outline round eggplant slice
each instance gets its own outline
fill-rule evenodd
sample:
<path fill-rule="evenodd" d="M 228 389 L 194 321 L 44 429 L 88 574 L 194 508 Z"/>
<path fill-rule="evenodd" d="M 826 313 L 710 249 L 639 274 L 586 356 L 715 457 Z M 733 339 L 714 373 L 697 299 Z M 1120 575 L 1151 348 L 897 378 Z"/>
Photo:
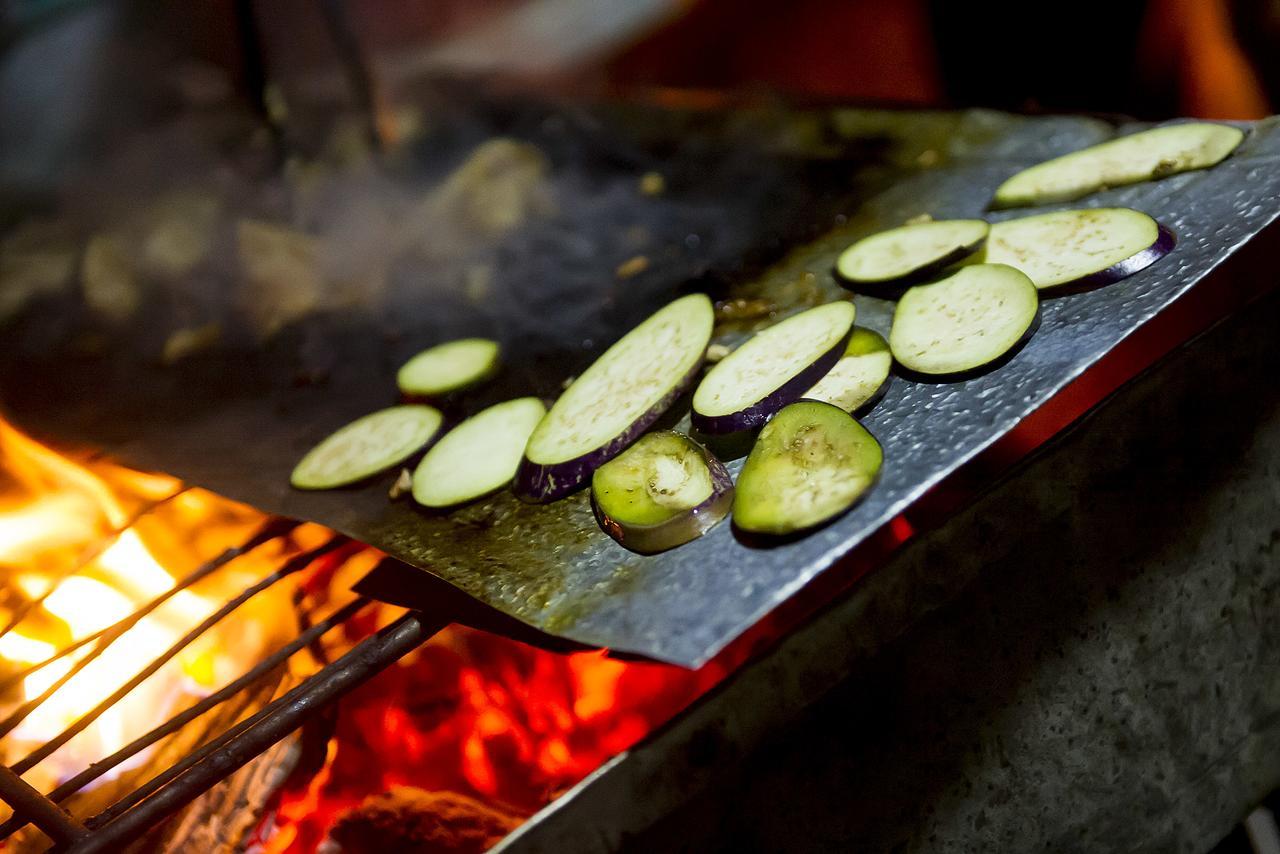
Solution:
<path fill-rule="evenodd" d="M 802 396 L 807 399 L 823 401 L 837 406 L 849 412 L 868 409 L 881 397 L 886 388 L 893 359 L 887 342 L 876 332 L 863 328 L 855 328 L 841 358 L 829 372 Z"/>
<path fill-rule="evenodd" d="M 1022 342 L 1032 329 L 1038 313 L 1038 291 L 1029 277 L 1015 268 L 999 264 L 983 264 L 965 267 L 946 279 L 909 289 L 896 306 L 889 341 L 894 359 L 908 371 L 934 377 L 956 377 L 994 365 Z"/>
<path fill-rule="evenodd" d="M 1154 263 L 1173 249 L 1175 236 L 1145 213 L 1127 208 L 1101 208 L 1061 211 L 1006 221 L 993 226 L 987 244 L 977 257 L 984 263 L 1010 264 L 1028 275 L 1038 288 L 1065 292 L 1092 288 L 1114 283 Z"/>
<path fill-rule="evenodd" d="M 516 477 L 516 492 L 523 500 L 538 502 L 552 501 L 571 493 L 586 481 L 595 469 L 625 449 L 683 394 L 695 379 L 711 336 L 714 320 L 713 305 L 704 294 L 691 294 L 666 305 L 614 344 L 571 384 L 533 431 Z"/>
<path fill-rule="evenodd" d="M 1203 122 L 1194 122 L 1164 126 L 1124 136 L 1044 162 L 1016 174 L 997 188 L 992 208 L 1010 208 L 1072 201 L 1106 188 L 1123 186 L 1214 166 L 1232 153 L 1244 138 L 1244 131 L 1228 125 Z"/>
<path fill-rule="evenodd" d="M 496 404 L 462 422 L 445 435 L 427 452 L 413 475 L 412 490 L 414 499 L 424 507 L 443 508 L 473 500 L 505 486 L 513 479 L 532 431 L 546 413 L 546 408 L 539 398 L 525 397 Z"/>
<path fill-rule="evenodd" d="M 672 548 L 699 537 L 728 515 L 733 499 L 733 483 L 723 464 L 700 445 L 682 434 L 666 431 L 646 435 L 617 457 L 598 468 L 592 476 L 592 502 L 596 517 L 603 530 L 624 547 L 643 554 L 652 554 Z"/>
<path fill-rule="evenodd" d="M 763 428 L 739 476 L 733 506 L 733 523 L 741 530 L 757 534 L 787 535 L 825 523 L 849 509 L 875 482 L 882 464 L 882 449 L 874 437 L 843 409 L 823 402 L 803 400 L 785 407 Z"/>
<path fill-rule="evenodd" d="M 442 421 L 442 414 L 433 407 L 422 405 L 400 405 L 381 410 L 362 417 L 341 428 L 322 441 L 303 457 L 292 472 L 291 483 L 295 488 L 307 490 L 329 489 L 353 484 L 401 463 L 427 444 L 438 431 Z"/>
<path fill-rule="evenodd" d="M 984 220 L 967 219 L 934 221 L 901 226 L 863 238 L 844 251 L 837 260 L 836 269 L 839 278 L 856 289 L 860 285 L 905 284 L 923 279 L 967 257 L 979 248 L 987 237 L 989 226 Z"/>
<path fill-rule="evenodd" d="M 417 396 L 437 396 L 446 394 L 483 381 L 496 373 L 499 363 L 499 346 L 497 342 L 481 338 L 467 338 L 436 345 L 417 354 L 401 367 L 397 375 L 397 385 L 403 394 Z"/>
<path fill-rule="evenodd" d="M 703 379 L 693 395 L 691 421 L 695 430 L 710 435 L 731 433 L 759 426 L 785 405 L 797 399 L 832 368 L 844 352 L 853 324 L 856 310 L 851 302 L 834 302 L 799 313 L 761 331 L 714 366 Z"/>

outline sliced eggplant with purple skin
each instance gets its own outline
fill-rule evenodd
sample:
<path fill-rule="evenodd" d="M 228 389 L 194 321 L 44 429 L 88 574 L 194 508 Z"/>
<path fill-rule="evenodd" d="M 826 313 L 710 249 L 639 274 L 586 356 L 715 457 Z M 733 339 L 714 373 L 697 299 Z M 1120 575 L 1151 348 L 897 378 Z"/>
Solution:
<path fill-rule="evenodd" d="M 463 421 L 442 437 L 424 456 L 412 477 L 412 495 L 419 504 L 432 508 L 445 508 L 470 501 L 506 486 L 514 477 L 531 433 L 547 411 L 541 400 L 535 397 L 524 397 L 496 404 Z"/>
<path fill-rule="evenodd" d="M 752 534 L 789 535 L 830 521 L 848 510 L 876 481 L 884 458 L 877 440 L 844 409 L 819 401 L 801 400 L 782 409 L 762 430 L 739 475 L 733 506 L 733 523 L 739 529 Z"/>
<path fill-rule="evenodd" d="M 1191 122 L 1164 126 L 1127 135 L 1038 164 L 1012 176 L 997 189 L 991 207 L 995 209 L 1040 205 L 1072 201 L 1106 188 L 1123 186 L 1214 166 L 1232 153 L 1244 139 L 1244 131 L 1229 125 L 1205 122 Z"/>
<path fill-rule="evenodd" d="M 292 472 L 291 485 L 297 489 L 310 490 L 330 489 L 354 484 L 401 463 L 425 446 L 437 434 L 443 419 L 441 413 L 433 407 L 422 405 L 401 405 L 387 408 L 364 416 L 340 428 L 318 444 L 302 458 Z"/>
<path fill-rule="evenodd" d="M 482 338 L 466 338 L 443 343 L 424 350 L 406 362 L 398 371 L 397 384 L 401 392 L 407 395 L 432 397 L 447 394 L 478 383 L 494 375 L 498 371 L 500 348 L 497 342 Z"/>
<path fill-rule="evenodd" d="M 731 477 L 723 464 L 698 443 L 680 433 L 664 431 L 645 435 L 633 445 L 595 471 L 592 477 L 592 506 L 601 528 L 620 544 L 633 551 L 644 554 L 661 552 L 699 537 L 727 516 L 733 503 L 734 488 Z"/>
<path fill-rule="evenodd" d="M 851 413 L 868 410 L 883 396 L 888 385 L 893 358 L 888 344 L 881 335 L 869 329 L 855 327 L 842 357 L 828 373 L 802 396 L 806 399 L 824 401 L 840 407 Z"/>
<path fill-rule="evenodd" d="M 889 342 L 895 360 L 910 373 L 929 378 L 959 379 L 998 365 L 1033 332 L 1038 315 L 1038 290 L 1027 275 L 1011 266 L 1000 264 L 983 264 L 963 267 L 946 279 L 908 289 L 896 306 Z"/>
<path fill-rule="evenodd" d="M 1078 292 L 1115 283 L 1153 264 L 1171 251 L 1176 243 L 1174 234 L 1143 212 L 1125 208 L 1098 208 L 1054 212 L 1005 221 L 993 225 L 986 246 L 974 257 L 978 262 L 1006 264 L 1017 268 L 1028 275 L 1039 289 L 1054 293 Z"/>
<path fill-rule="evenodd" d="M 694 430 L 711 435 L 732 433 L 757 427 L 784 406 L 799 398 L 834 366 L 844 352 L 853 327 L 855 308 L 851 302 L 834 302 L 801 312 L 761 331 L 715 365 L 702 380 L 693 396 L 691 419 Z"/>
<path fill-rule="evenodd" d="M 879 290 L 888 285 L 904 286 L 925 279 L 972 254 L 984 243 L 990 227 L 984 220 L 974 219 L 932 221 L 906 225 L 873 234 L 854 243 L 839 256 L 836 265 L 837 278 L 854 290 Z"/>
<path fill-rule="evenodd" d="M 630 445 L 690 387 L 698 374 L 715 323 L 712 303 L 704 294 L 691 294 L 666 305 L 614 344 L 573 382 L 534 429 L 516 475 L 515 490 L 518 496 L 529 502 L 549 502 L 569 494 L 585 483 L 596 469 Z"/>

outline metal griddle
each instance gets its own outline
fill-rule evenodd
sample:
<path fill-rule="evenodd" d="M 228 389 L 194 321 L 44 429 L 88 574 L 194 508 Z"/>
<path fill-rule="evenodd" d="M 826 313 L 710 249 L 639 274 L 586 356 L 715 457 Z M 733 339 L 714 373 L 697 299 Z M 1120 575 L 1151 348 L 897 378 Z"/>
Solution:
<path fill-rule="evenodd" d="M 1236 155 L 1212 170 L 1096 194 L 1080 206 L 1129 206 L 1148 212 L 1176 233 L 1179 244 L 1170 256 L 1118 285 L 1044 301 L 1039 332 L 1012 360 L 989 374 L 955 384 L 917 384 L 896 377 L 881 403 L 862 421 L 884 445 L 885 467 L 879 483 L 853 511 L 809 536 L 768 546 L 742 541 L 726 523 L 691 544 L 651 558 L 628 553 L 597 529 L 584 492 L 548 506 L 525 505 L 504 492 L 445 515 L 387 500 L 390 475 L 350 490 L 302 494 L 287 487 L 292 465 L 314 442 L 351 418 L 394 401 L 394 370 L 403 356 L 445 334 L 496 331 L 508 347 L 510 370 L 492 386 L 454 406 L 456 417 L 502 397 L 531 393 L 548 395 L 633 322 L 686 288 L 710 288 L 717 299 L 761 300 L 779 316 L 845 294 L 829 274 L 836 254 L 857 237 L 926 213 L 936 218 L 981 216 L 995 186 L 1022 167 L 1127 131 L 1094 119 L 1027 119 L 991 113 L 796 112 L 779 120 L 804 131 L 798 148 L 766 147 L 737 165 L 744 191 L 732 192 L 733 172 L 708 170 L 714 192 L 699 192 L 696 163 L 715 149 L 688 150 L 689 117 L 623 121 L 607 109 L 591 118 L 593 145 L 617 132 L 644 153 L 635 160 L 605 158 L 600 168 L 628 176 L 670 160 L 691 177 L 654 211 L 654 226 L 689 214 L 726 227 L 716 253 L 664 254 L 637 281 L 620 283 L 610 272 L 618 260 L 585 234 L 579 262 L 598 271 L 594 291 L 578 275 L 567 291 L 558 281 L 555 253 L 537 255 L 539 243 L 519 234 L 511 240 L 525 290 L 497 290 L 490 312 L 451 312 L 452 303 L 422 304 L 388 336 L 385 319 L 352 312 L 312 317 L 260 348 L 239 343 L 179 366 L 159 367 L 144 329 L 98 333 L 112 344 L 86 347 L 84 318 L 58 302 L 34 311 L 0 341 L 0 394 L 16 423 L 58 443 L 103 449 L 128 464 L 165 471 L 266 511 L 325 524 L 431 573 L 511 617 L 554 636 L 689 666 L 702 664 L 958 469 L 1005 435 L 1280 216 L 1280 137 L 1274 120 L 1257 123 Z M 561 340 L 500 323 L 525 299 L 531 311 L 563 316 Z M 858 295 L 858 323 L 887 334 L 893 304 Z M 771 317 L 723 322 L 717 339 L 732 345 Z M 317 357 L 326 363 L 323 383 L 299 385 L 297 366 Z"/>

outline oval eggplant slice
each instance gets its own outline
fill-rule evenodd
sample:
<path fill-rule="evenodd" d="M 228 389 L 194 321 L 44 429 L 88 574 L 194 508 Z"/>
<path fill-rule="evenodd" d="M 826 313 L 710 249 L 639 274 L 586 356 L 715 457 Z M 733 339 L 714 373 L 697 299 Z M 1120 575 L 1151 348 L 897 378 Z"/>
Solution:
<path fill-rule="evenodd" d="M 477 383 L 492 376 L 497 370 L 499 362 L 499 346 L 497 342 L 481 338 L 467 338 L 453 341 L 434 346 L 419 353 L 405 363 L 397 373 L 397 384 L 402 394 L 419 396 L 436 396 L 446 394 Z"/>
<path fill-rule="evenodd" d="M 920 280 L 970 255 L 980 247 L 987 236 L 989 227 L 984 220 L 967 219 L 934 221 L 901 226 L 860 239 L 841 254 L 836 262 L 836 272 L 839 279 L 856 289 L 861 285 L 906 284 Z"/>
<path fill-rule="evenodd" d="M 983 262 L 1005 264 L 1015 267 L 1028 275 L 1038 288 L 1065 291 L 1082 290 L 1114 283 L 1152 264 L 1171 251 L 1176 241 L 1173 234 L 1145 213 L 1127 208 L 1101 208 L 1055 212 L 1006 221 L 993 226 L 986 247 L 977 255 Z"/>
<path fill-rule="evenodd" d="M 362 417 L 341 428 L 322 441 L 303 457 L 292 472 L 291 483 L 295 488 L 307 490 L 329 489 L 353 484 L 401 463 L 427 444 L 440 428 L 442 414 L 433 407 L 422 405 L 400 405 L 381 410 Z"/>
<path fill-rule="evenodd" d="M 691 421 L 694 429 L 710 435 L 730 433 L 759 426 L 785 405 L 797 399 L 832 368 L 842 355 L 851 332 L 856 310 L 851 302 L 834 302 L 799 313 L 761 331 L 715 365 L 706 375 L 693 395 Z"/>
<path fill-rule="evenodd" d="M 826 523 L 850 508 L 875 482 L 882 464 L 882 449 L 874 437 L 843 409 L 823 402 L 803 400 L 785 407 L 763 428 L 739 476 L 733 506 L 733 522 L 739 529 L 752 533 L 785 535 Z"/>
<path fill-rule="evenodd" d="M 645 435 L 632 446 L 596 470 L 592 477 L 592 504 L 597 519 L 603 530 L 624 547 L 643 554 L 651 554 L 669 549 L 701 536 L 727 515 L 733 502 L 733 483 L 723 464 L 700 445 L 682 434 L 666 431 Z"/>
<path fill-rule="evenodd" d="M 525 397 L 496 404 L 462 422 L 444 436 L 426 453 L 413 476 L 412 488 L 414 500 L 426 507 L 441 508 L 463 503 L 485 495 L 506 485 L 513 479 L 532 431 L 546 413 L 546 408 L 539 398 Z"/>
<path fill-rule="evenodd" d="M 1038 291 L 1028 276 L 1011 266 L 996 264 L 983 264 L 965 267 L 946 279 L 909 289 L 896 306 L 889 341 L 894 359 L 908 371 L 933 377 L 957 377 L 994 364 L 1020 344 L 1032 329 L 1038 310 Z"/>
<path fill-rule="evenodd" d="M 704 294 L 691 294 L 666 305 L 613 345 L 571 384 L 532 433 L 516 478 L 516 493 L 526 501 L 549 502 L 570 493 L 584 483 L 595 469 L 618 454 L 648 428 L 693 383 L 709 342 L 714 321 L 713 304 Z"/>
<path fill-rule="evenodd" d="M 992 208 L 1009 208 L 1071 201 L 1103 189 L 1158 179 L 1185 172 L 1214 166 L 1234 151 L 1244 138 L 1244 132 L 1237 128 L 1217 123 L 1193 122 L 1160 127 L 1124 136 L 1044 162 L 1018 173 L 1007 180 L 996 190 Z"/>
<path fill-rule="evenodd" d="M 804 398 L 828 402 L 850 412 L 868 409 L 882 396 L 887 386 L 893 359 L 888 344 L 877 332 L 863 328 L 855 328 L 841 358 L 828 373 L 803 395 Z"/>

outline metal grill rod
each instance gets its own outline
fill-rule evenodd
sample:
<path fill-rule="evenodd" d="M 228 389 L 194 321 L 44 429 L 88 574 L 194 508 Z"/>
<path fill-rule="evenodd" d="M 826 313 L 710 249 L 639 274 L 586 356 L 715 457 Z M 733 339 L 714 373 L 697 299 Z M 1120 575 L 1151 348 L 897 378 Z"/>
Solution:
<path fill-rule="evenodd" d="M 186 805 L 300 726 L 308 717 L 375 676 L 448 625 L 448 620 L 410 612 L 352 649 L 348 653 L 200 750 L 198 758 L 180 771 L 160 776 L 176 780 L 135 808 L 128 808 L 157 789 L 153 781 L 85 823 L 94 832 L 70 845 L 66 850 L 77 853 L 118 851 L 124 844 L 142 835 L 156 823 Z"/>
<path fill-rule="evenodd" d="M 295 653 L 315 641 L 333 628 L 344 623 L 368 605 L 371 600 L 359 597 L 338 609 L 328 617 L 313 625 L 288 644 L 282 647 L 215 693 L 211 694 L 114 753 L 98 761 L 52 790 L 44 797 L 53 802 L 58 803 L 115 767 L 165 737 L 179 730 L 191 721 L 236 695 L 282 664 Z M 25 811 L 20 811 L 0 826 L 0 842 L 28 824 Z"/>
<path fill-rule="evenodd" d="M 52 739 L 10 767 L 20 775 L 35 766 L 88 726 L 121 699 L 214 625 L 259 593 L 286 577 L 304 569 L 320 557 L 349 542 L 345 537 L 337 536 L 309 552 L 294 556 L 279 569 L 237 595 L 191 630 L 123 685 Z M 35 708 L 26 703 L 21 711 L 24 717 Z M 86 659 L 101 651 L 98 646 Z"/>
<path fill-rule="evenodd" d="M 0 765 L 0 793 L 14 809 L 16 815 L 20 812 L 52 839 L 65 843 L 84 837 L 89 831 L 82 823 L 48 800 L 19 776 L 6 767 Z"/>
<path fill-rule="evenodd" d="M 39 596 L 25 602 L 17 608 L 0 630 L 0 637 L 6 635 L 18 625 L 34 610 L 42 604 L 60 583 L 83 569 L 90 563 L 95 560 L 126 531 L 133 527 L 138 521 L 188 489 L 184 486 L 172 494 L 141 508 L 128 518 L 123 526 L 105 534 L 84 550 L 81 554 L 63 574 L 56 576 L 46 590 Z"/>
<path fill-rule="evenodd" d="M 31 674 L 79 649 L 88 644 L 110 635 L 109 643 L 177 594 L 195 584 L 231 561 L 274 539 L 285 535 L 300 524 L 291 520 L 273 519 L 262 525 L 256 533 L 239 545 L 228 548 L 181 579 L 172 587 L 157 596 L 123 619 L 75 641 L 42 661 L 31 664 L 11 676 L 0 683 L 0 695 L 6 693 Z M 36 700 L 42 702 L 74 673 L 57 682 Z M 0 735 L 7 733 L 7 721 L 0 725 Z M 50 589 L 57 586 L 56 582 Z"/>

